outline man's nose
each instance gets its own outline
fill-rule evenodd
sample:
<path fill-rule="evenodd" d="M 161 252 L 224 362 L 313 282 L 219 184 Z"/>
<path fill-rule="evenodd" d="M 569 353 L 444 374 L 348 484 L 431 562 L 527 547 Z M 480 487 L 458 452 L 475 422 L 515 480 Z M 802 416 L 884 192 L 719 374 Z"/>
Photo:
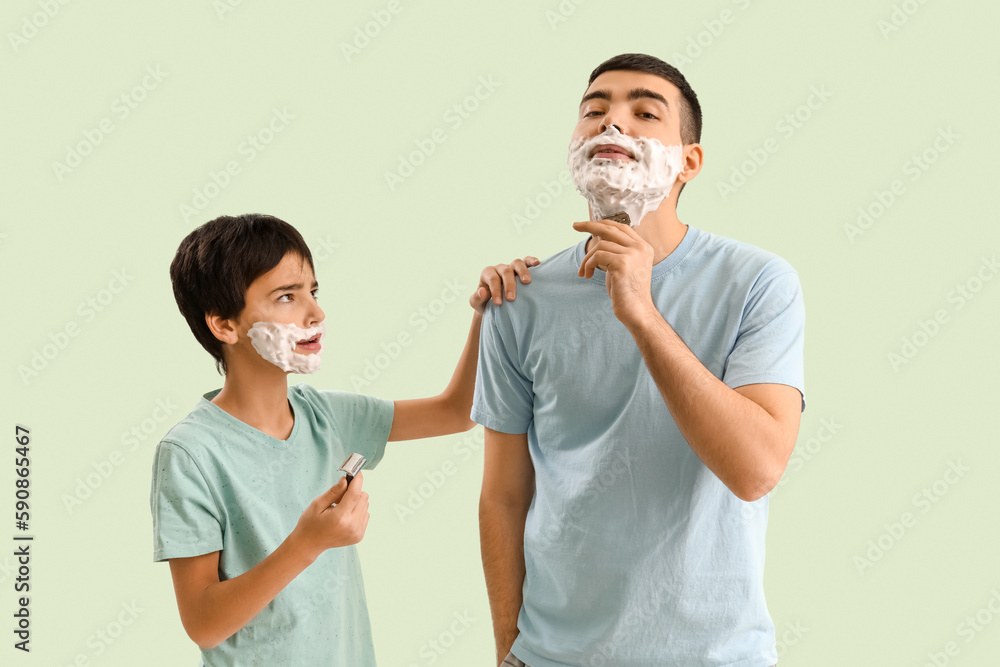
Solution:
<path fill-rule="evenodd" d="M 609 110 L 603 118 L 599 128 L 600 133 L 605 132 L 610 127 L 615 127 L 619 133 L 626 134 L 623 124 L 617 116 L 617 113 Z"/>

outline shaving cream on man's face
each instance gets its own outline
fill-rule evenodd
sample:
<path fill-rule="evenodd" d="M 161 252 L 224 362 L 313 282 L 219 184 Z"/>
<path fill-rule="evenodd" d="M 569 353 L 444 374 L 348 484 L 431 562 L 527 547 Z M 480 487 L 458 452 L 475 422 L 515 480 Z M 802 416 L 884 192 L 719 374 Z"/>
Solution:
<path fill-rule="evenodd" d="M 248 333 L 252 345 L 261 357 L 288 372 L 308 374 L 316 372 L 320 368 L 323 345 L 322 340 L 325 333 L 325 321 L 312 328 L 304 329 L 293 324 L 260 321 L 253 324 Z M 310 341 L 309 345 L 319 345 L 315 352 L 308 354 L 303 354 L 296 351 L 296 344 L 301 341 Z"/>
<path fill-rule="evenodd" d="M 570 143 L 568 161 L 576 188 L 589 201 L 594 219 L 603 219 L 612 214 L 623 210 L 628 213 L 632 226 L 637 226 L 646 214 L 656 209 L 668 194 L 678 175 L 683 170 L 682 145 L 665 146 L 655 138 L 635 137 L 622 134 L 612 125 L 603 133 L 589 139 L 581 137 Z M 607 158 L 591 158 L 592 153 L 600 145 L 614 145 L 627 151 L 635 160 L 619 160 Z"/>

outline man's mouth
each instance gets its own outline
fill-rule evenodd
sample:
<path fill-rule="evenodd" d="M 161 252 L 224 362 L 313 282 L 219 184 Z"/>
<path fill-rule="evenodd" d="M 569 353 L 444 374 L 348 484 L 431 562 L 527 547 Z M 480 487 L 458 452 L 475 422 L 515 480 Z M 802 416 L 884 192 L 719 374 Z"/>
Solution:
<path fill-rule="evenodd" d="M 624 148 L 613 144 L 604 144 L 596 146 L 591 155 L 591 159 L 598 158 L 623 161 L 628 160 L 634 160 L 634 156 L 631 152 Z"/>

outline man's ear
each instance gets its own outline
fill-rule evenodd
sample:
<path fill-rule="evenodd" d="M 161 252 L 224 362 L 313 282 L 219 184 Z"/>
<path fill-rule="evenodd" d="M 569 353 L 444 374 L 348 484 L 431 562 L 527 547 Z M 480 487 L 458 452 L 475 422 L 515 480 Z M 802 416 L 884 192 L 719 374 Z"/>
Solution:
<path fill-rule="evenodd" d="M 224 318 L 218 315 L 206 313 L 205 317 L 206 323 L 209 329 L 214 336 L 223 343 L 235 344 L 239 337 L 237 327 L 237 321 L 233 318 Z"/>
<path fill-rule="evenodd" d="M 678 175 L 677 180 L 682 183 L 687 183 L 696 177 L 702 168 L 704 155 L 701 145 L 697 143 L 684 145 L 683 150 L 683 171 Z"/>

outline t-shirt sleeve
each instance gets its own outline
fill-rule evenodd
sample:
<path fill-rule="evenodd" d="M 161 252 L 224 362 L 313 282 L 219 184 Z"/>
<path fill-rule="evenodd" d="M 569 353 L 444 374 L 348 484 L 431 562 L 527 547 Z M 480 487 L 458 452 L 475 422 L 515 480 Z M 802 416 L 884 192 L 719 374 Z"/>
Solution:
<path fill-rule="evenodd" d="M 222 522 L 217 503 L 202 472 L 191 455 L 180 446 L 168 441 L 162 441 L 157 448 L 154 456 L 152 485 L 150 498 L 153 526 L 154 548 L 154 561 L 195 556 L 221 550 L 223 546 Z"/>
<path fill-rule="evenodd" d="M 375 468 L 383 456 L 391 428 L 394 414 L 394 403 L 390 400 L 364 395 L 340 391 L 323 390 L 316 393 L 326 402 L 329 411 L 334 415 L 335 428 L 339 431 L 339 436 L 345 447 L 367 458 L 365 469 Z"/>
<path fill-rule="evenodd" d="M 749 384 L 768 383 L 789 385 L 798 389 L 802 395 L 802 409 L 805 409 L 804 386 L 804 347 L 805 313 L 801 287 L 797 273 L 784 260 L 770 263 L 758 278 L 747 299 L 735 344 L 726 361 L 722 379 L 729 386 L 733 388 Z"/>
<path fill-rule="evenodd" d="M 489 304 L 484 313 L 481 328 L 479 357 L 471 419 L 492 430 L 512 434 L 526 433 L 533 418 L 533 384 L 523 371 L 514 330 L 508 316 L 501 312 L 501 308 L 511 308 L 509 304 L 499 307 Z"/>

